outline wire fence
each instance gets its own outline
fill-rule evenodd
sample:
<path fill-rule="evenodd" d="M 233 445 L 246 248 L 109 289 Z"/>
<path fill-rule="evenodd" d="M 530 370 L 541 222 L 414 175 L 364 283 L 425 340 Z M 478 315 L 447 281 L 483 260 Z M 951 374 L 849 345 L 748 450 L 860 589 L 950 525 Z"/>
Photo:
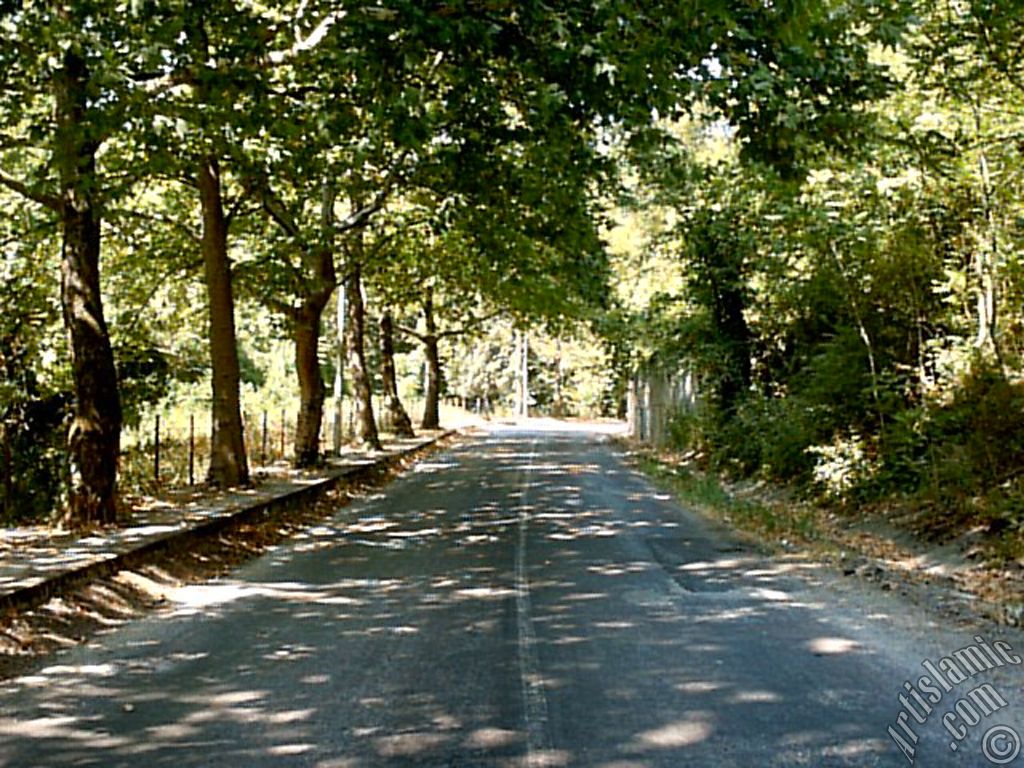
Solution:
<path fill-rule="evenodd" d="M 178 413 L 168 416 L 157 415 L 135 428 L 126 429 L 123 434 L 120 470 L 120 485 L 129 492 L 146 493 L 161 489 L 195 486 L 204 483 L 211 448 L 210 414 Z M 267 467 L 294 459 L 294 442 L 297 429 L 297 409 L 284 408 L 243 413 L 243 430 L 247 454 L 251 468 Z M 334 452 L 337 415 L 333 405 L 326 403 L 320 431 L 320 452 L 326 455 Z M 342 447 L 350 442 L 354 434 L 354 411 L 350 401 L 344 401 L 337 429 Z M 422 400 L 412 399 L 404 404 L 416 424 L 422 409 Z M 380 402 L 374 402 L 375 412 L 379 417 L 382 411 Z"/>
<path fill-rule="evenodd" d="M 120 472 L 120 485 L 129 490 L 145 492 L 160 488 L 194 486 L 203 482 L 211 451 L 211 431 L 209 414 L 189 414 L 186 419 L 155 416 L 150 421 L 124 432 Z M 260 468 L 291 460 L 294 455 L 294 442 L 297 429 L 297 413 L 286 409 L 243 414 L 243 433 L 250 467 Z M 325 413 L 320 429 L 320 451 L 324 453 L 332 452 L 335 414 L 333 409 Z M 341 433 L 343 443 L 352 437 L 351 408 L 345 408 L 342 414 Z"/>

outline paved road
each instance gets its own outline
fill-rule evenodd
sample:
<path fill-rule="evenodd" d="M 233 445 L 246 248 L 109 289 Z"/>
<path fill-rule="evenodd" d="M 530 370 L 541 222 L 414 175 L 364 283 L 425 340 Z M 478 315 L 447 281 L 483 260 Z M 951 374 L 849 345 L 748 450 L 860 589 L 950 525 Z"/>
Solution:
<path fill-rule="evenodd" d="M 0 766 L 315 766 L 322 768 L 377 766 L 701 766 L 908 766 L 886 729 L 897 722 L 903 683 L 926 674 L 920 664 L 978 644 L 971 632 L 944 629 L 894 597 L 835 577 L 824 571 L 766 559 L 673 504 L 623 463 L 606 437 L 583 432 L 504 428 L 436 455 L 386 489 L 218 582 L 181 589 L 168 609 L 69 652 L 41 674 L 0 689 Z M 945 690 L 936 686 L 930 716 L 905 693 L 924 725 L 905 714 L 902 733 L 919 766 L 988 766 L 981 744 L 998 760 L 1013 754 L 1010 732 L 989 729 L 1001 724 L 1022 730 L 1024 668 L 992 662 L 993 669 Z M 1024 650 L 1018 635 L 985 636 L 987 659 L 1017 658 L 996 640 Z M 997 698 L 966 695 L 988 681 Z"/>

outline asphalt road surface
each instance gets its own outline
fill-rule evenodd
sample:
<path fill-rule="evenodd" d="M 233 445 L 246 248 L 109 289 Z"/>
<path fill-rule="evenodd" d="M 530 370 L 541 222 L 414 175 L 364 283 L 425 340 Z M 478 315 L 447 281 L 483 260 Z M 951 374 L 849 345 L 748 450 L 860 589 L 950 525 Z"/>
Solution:
<path fill-rule="evenodd" d="M 7 766 L 457 766 L 739 767 L 797 766 L 906 766 L 952 766 L 1024 765 L 1014 753 L 1024 700 L 1021 636 L 947 628 L 893 595 L 822 569 L 765 557 L 675 504 L 627 466 L 607 436 L 579 430 L 500 427 L 433 456 L 383 490 L 219 581 L 179 589 L 166 609 L 69 651 L 40 673 L 0 689 L 0 765 Z M 977 664 L 964 681 L 955 682 L 956 652 Z M 940 669 L 924 683 L 926 660 Z M 891 725 L 904 742 L 903 752 L 888 731 Z"/>

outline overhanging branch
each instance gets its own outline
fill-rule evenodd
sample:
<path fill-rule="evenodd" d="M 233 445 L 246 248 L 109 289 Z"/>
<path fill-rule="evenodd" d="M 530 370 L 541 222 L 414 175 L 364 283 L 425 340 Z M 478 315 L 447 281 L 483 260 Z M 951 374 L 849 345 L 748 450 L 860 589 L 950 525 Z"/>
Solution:
<path fill-rule="evenodd" d="M 500 315 L 501 311 L 495 311 L 482 317 L 475 319 L 471 322 L 464 324 L 461 328 L 443 331 L 436 334 L 438 339 L 454 337 L 471 333 L 477 330 L 486 322 L 491 319 Z"/>
<path fill-rule="evenodd" d="M 423 334 L 412 328 L 400 324 L 394 326 L 396 330 L 413 337 L 422 342 L 427 341 L 427 335 Z"/>
<path fill-rule="evenodd" d="M 179 231 L 183 234 L 190 240 L 197 244 L 201 242 L 202 238 L 202 234 L 183 221 L 157 213 L 150 213 L 126 209 L 118 209 L 112 212 L 120 216 L 160 224 Z"/>
<path fill-rule="evenodd" d="M 0 172 L 0 184 L 17 193 L 29 199 L 54 211 L 60 211 L 62 204 L 60 198 L 31 189 L 27 185 Z"/>

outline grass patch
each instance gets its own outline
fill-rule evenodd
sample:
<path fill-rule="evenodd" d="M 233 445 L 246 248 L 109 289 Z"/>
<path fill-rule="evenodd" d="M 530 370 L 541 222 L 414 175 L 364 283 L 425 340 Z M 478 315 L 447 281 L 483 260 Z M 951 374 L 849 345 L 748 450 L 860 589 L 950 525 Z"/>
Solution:
<path fill-rule="evenodd" d="M 656 458 L 649 454 L 640 454 L 638 463 L 641 470 L 650 477 L 669 484 L 673 492 L 682 500 L 721 511 L 727 510 L 733 501 L 719 483 L 713 478 L 686 465 L 672 464 Z"/>
<path fill-rule="evenodd" d="M 634 448 L 633 455 L 640 470 L 685 506 L 695 508 L 712 518 L 726 523 L 738 530 L 752 536 L 772 549 L 792 550 L 796 546 L 813 548 L 818 554 L 826 554 L 836 548 L 830 538 L 822 535 L 828 522 L 823 511 L 805 503 L 788 500 L 773 501 L 746 497 L 742 490 L 730 488 L 716 476 L 697 467 L 694 463 L 674 454 Z"/>
<path fill-rule="evenodd" d="M 973 540 L 962 554 L 962 566 L 955 566 L 953 575 L 938 577 L 921 567 L 921 554 L 949 537 L 924 536 L 918 521 L 935 519 L 934 510 L 925 510 L 907 520 L 908 506 L 862 506 L 856 509 L 839 509 L 789 498 L 787 493 L 771 485 L 749 483 L 732 484 L 704 470 L 689 456 L 651 450 L 623 440 L 621 445 L 637 469 L 650 478 L 658 487 L 674 496 L 680 504 L 723 523 L 769 551 L 829 563 L 842 568 L 845 575 L 858 575 L 891 589 L 895 583 L 905 590 L 912 584 L 922 587 L 922 600 L 938 591 L 943 597 L 935 605 L 949 607 L 951 616 L 978 615 L 1014 626 L 1024 625 L 1024 607 L 1019 600 L 1024 582 L 1024 525 L 1005 524 Z M 965 593 L 981 599 L 968 605 L 960 597 Z M 1005 521 L 1009 515 L 999 515 L 994 518 Z"/>

